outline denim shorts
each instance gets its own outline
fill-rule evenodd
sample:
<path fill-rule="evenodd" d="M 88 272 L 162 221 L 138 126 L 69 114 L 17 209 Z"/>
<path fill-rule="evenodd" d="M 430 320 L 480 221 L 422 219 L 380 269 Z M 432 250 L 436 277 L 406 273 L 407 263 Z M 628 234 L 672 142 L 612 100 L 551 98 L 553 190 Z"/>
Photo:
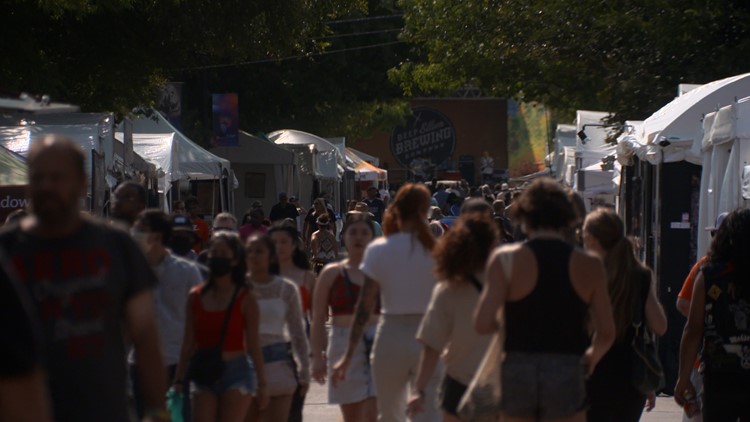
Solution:
<path fill-rule="evenodd" d="M 224 361 L 225 367 L 224 371 L 220 379 L 212 385 L 202 385 L 195 382 L 191 382 L 191 392 L 209 392 L 219 396 L 228 391 L 233 389 L 237 389 L 244 394 L 255 394 L 257 386 L 257 379 L 255 369 L 250 356 L 242 356 L 231 360 Z"/>
<path fill-rule="evenodd" d="M 505 416 L 520 418 L 549 419 L 567 418 L 585 410 L 587 402 L 585 380 L 585 371 L 580 355 L 563 354 L 510 352 L 504 358 L 501 371 L 502 397 L 501 407 Z"/>

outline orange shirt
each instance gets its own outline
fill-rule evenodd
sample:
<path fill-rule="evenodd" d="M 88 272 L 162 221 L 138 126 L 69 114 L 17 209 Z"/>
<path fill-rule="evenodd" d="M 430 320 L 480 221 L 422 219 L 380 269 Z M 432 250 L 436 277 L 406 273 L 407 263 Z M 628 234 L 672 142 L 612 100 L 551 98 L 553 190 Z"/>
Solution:
<path fill-rule="evenodd" d="M 209 240 L 209 228 L 207 223 L 200 217 L 195 217 L 197 218 L 192 219 L 193 227 L 195 233 L 199 240 L 194 244 L 193 249 L 197 255 L 200 253 L 204 244 Z"/>
<path fill-rule="evenodd" d="M 678 297 L 691 303 L 694 286 L 694 283 L 701 268 L 707 261 L 707 256 L 704 256 L 695 263 L 685 280 L 682 288 L 678 294 Z M 694 364 L 695 369 L 699 368 L 700 364 L 700 358 L 699 356 Z"/>
<path fill-rule="evenodd" d="M 695 263 L 685 280 L 682 288 L 678 294 L 678 297 L 688 301 L 689 303 L 692 299 L 692 296 L 694 283 L 701 268 L 705 264 L 707 260 L 707 256 L 704 256 Z"/>

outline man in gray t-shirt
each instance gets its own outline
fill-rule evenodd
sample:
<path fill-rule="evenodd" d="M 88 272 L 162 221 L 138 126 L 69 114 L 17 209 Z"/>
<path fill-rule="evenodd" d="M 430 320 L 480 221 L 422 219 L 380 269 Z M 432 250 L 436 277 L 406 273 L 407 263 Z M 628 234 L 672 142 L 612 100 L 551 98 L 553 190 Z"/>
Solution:
<path fill-rule="evenodd" d="M 155 421 L 167 420 L 164 398 L 166 387 L 163 364 L 159 352 L 158 336 L 151 290 L 156 283 L 156 278 L 141 252 L 127 233 L 80 214 L 79 204 L 86 194 L 87 178 L 84 168 L 86 158 L 78 145 L 67 138 L 50 136 L 34 140 L 28 157 L 29 177 L 29 193 L 33 212 L 17 224 L 0 231 L 0 246 L 8 255 L 18 277 L 28 289 L 39 320 L 48 380 L 53 406 L 54 420 L 65 422 L 128 422 L 126 354 L 123 328 L 133 346 L 140 363 L 147 414 Z"/>
<path fill-rule="evenodd" d="M 157 324 L 161 335 L 161 351 L 167 370 L 166 378 L 169 385 L 173 381 L 175 369 L 179 359 L 185 329 L 186 315 L 186 306 L 190 290 L 202 282 L 202 277 L 197 264 L 173 254 L 165 245 L 174 229 L 169 217 L 161 210 L 151 209 L 143 212 L 136 217 L 131 233 L 145 254 L 146 259 L 157 275 L 159 283 L 154 292 Z M 142 400 L 135 356 L 131 353 L 129 360 L 133 382 L 136 410 L 139 417 L 143 416 Z"/>

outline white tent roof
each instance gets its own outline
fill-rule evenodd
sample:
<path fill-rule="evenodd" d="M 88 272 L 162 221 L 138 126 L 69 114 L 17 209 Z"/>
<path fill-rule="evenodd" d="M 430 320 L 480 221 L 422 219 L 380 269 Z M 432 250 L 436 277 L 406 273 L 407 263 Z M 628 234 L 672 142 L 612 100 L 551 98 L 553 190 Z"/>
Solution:
<path fill-rule="evenodd" d="M 694 142 L 703 140 L 702 123 L 703 116 L 733 102 L 738 98 L 750 95 L 750 72 L 708 83 L 685 93 L 663 107 L 644 121 L 642 127 L 636 134 L 636 138 L 639 144 L 644 145 L 657 144 L 663 140 L 667 140 L 671 144 L 666 148 L 690 148 Z M 672 150 L 672 157 L 668 160 L 665 153 L 664 162 L 677 161 L 683 159 L 698 164 L 702 163 L 700 157 L 695 155 L 695 150 L 690 151 L 686 150 L 682 158 Z"/>
<path fill-rule="evenodd" d="M 348 147 L 346 148 L 348 148 L 358 156 L 369 163 L 379 168 L 379 164 L 380 160 L 379 158 L 363 152 L 354 148 Z"/>
<path fill-rule="evenodd" d="M 230 174 L 230 162 L 207 151 L 182 134 L 175 128 L 158 112 L 154 112 L 154 118 L 144 117 L 132 120 L 133 134 L 133 150 L 147 161 L 152 163 L 167 176 L 168 181 L 185 180 L 211 180 L 221 178 L 225 171 Z M 116 132 L 116 138 L 122 142 L 123 132 Z M 234 188 L 238 186 L 238 180 L 234 179 Z"/>
<path fill-rule="evenodd" d="M 225 146 L 212 148 L 211 151 L 220 157 L 231 158 L 231 162 L 249 164 L 294 164 L 294 153 L 277 145 L 270 141 L 261 137 L 255 136 L 243 131 L 239 131 L 239 147 L 233 147 Z"/>
<path fill-rule="evenodd" d="M 0 145 L 24 157 L 27 155 L 32 142 L 48 134 L 62 135 L 71 139 L 80 145 L 84 150 L 86 157 L 86 172 L 90 177 L 91 171 L 91 150 L 104 154 L 106 169 L 112 168 L 113 144 L 112 132 L 113 126 L 113 116 L 108 113 L 61 113 L 59 114 L 44 114 L 27 117 L 24 122 L 19 121 L 19 117 L 15 116 L 0 118 Z"/>
<path fill-rule="evenodd" d="M 26 185 L 28 180 L 27 173 L 27 165 L 24 158 L 1 146 L 0 147 L 0 186 L 17 185 Z"/>
<path fill-rule="evenodd" d="M 345 160 L 337 147 L 328 141 L 322 138 L 312 134 L 296 130 L 291 130 L 287 129 L 273 132 L 268 135 L 269 139 L 278 145 L 299 145 L 308 146 L 312 145 L 317 152 L 314 172 L 317 176 L 325 178 L 338 179 L 340 178 L 338 169 L 339 165 L 345 165 Z"/>

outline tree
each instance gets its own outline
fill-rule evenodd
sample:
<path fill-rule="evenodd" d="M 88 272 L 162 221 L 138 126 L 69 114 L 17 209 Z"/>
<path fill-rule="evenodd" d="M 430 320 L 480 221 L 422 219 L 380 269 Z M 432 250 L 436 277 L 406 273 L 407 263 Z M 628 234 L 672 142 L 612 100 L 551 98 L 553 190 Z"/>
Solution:
<path fill-rule="evenodd" d="M 316 1 L 295 0 L 275 1 L 253 0 L 168 0 L 160 1 L 138 0 L 11 0 L 5 2 L 0 17 L 0 39 L 4 45 L 0 66 L 0 88 L 6 95 L 28 91 L 79 104 L 83 110 L 92 111 L 108 110 L 124 113 L 136 106 L 155 102 L 155 90 L 181 69 L 217 63 L 232 63 L 314 53 L 324 48 L 315 39 L 328 33 L 327 21 L 354 13 L 367 7 L 363 0 L 338 0 Z"/>
<path fill-rule="evenodd" d="M 678 83 L 703 83 L 748 71 L 750 61 L 750 4 L 732 1 L 664 0 L 609 1 L 579 0 L 481 0 L 466 2 L 443 0 L 402 0 L 405 24 L 403 37 L 417 46 L 419 59 L 406 62 L 391 71 L 390 78 L 409 95 L 425 93 L 439 94 L 448 92 L 466 84 L 473 85 L 492 95 L 542 102 L 559 111 L 568 112 L 578 109 L 599 109 L 616 112 L 616 119 L 644 119 L 674 97 Z"/>

